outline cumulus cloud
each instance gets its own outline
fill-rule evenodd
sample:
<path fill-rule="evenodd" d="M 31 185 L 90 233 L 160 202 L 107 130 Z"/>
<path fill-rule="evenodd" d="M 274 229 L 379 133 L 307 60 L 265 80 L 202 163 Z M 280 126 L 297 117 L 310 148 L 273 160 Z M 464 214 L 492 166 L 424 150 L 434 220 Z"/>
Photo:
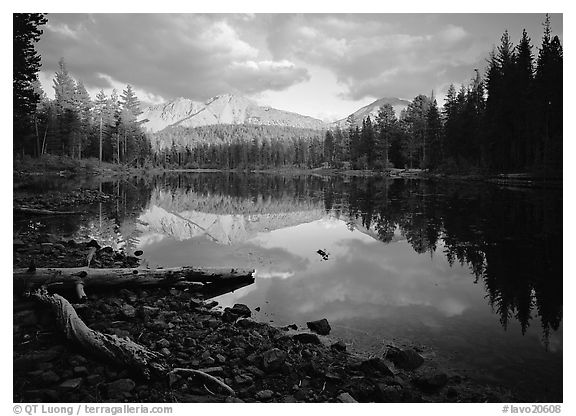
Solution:
<path fill-rule="evenodd" d="M 65 57 L 71 74 L 84 82 L 88 89 L 112 88 L 114 83 L 131 84 L 150 102 L 182 96 L 202 101 L 221 93 L 237 93 L 255 96 L 283 96 L 276 106 L 289 105 L 292 111 L 299 111 L 301 105 L 313 109 L 308 92 L 312 89 L 330 97 L 316 105 L 315 113 L 334 111 L 335 106 L 348 109 L 344 102 L 366 103 L 368 99 L 392 96 L 409 99 L 433 89 L 441 96 L 450 83 L 468 82 L 474 75 L 474 68 L 484 71 L 486 57 L 505 29 L 509 29 L 512 39 L 519 39 L 522 28 L 526 27 L 536 46 L 544 16 L 529 14 L 475 15 L 455 14 L 116 14 L 49 14 L 45 32 L 38 45 L 43 64 L 41 79 L 50 79 L 58 67 L 59 57 Z M 553 30 L 562 36 L 562 15 L 553 15 Z"/>
<path fill-rule="evenodd" d="M 456 82 L 462 78 L 461 70 L 471 71 L 474 66 L 482 62 L 487 52 L 486 45 L 479 42 L 462 27 L 451 24 L 433 27 L 425 31 L 407 31 L 401 27 L 388 22 L 391 18 L 379 20 L 377 15 L 364 19 L 360 16 L 340 15 L 333 16 L 311 15 L 295 15 L 276 22 L 268 37 L 268 44 L 273 55 L 291 59 L 297 59 L 330 68 L 336 75 L 339 82 L 346 85 L 348 98 L 356 100 L 369 96 L 397 96 L 408 98 L 441 84 L 455 80 L 448 78 L 455 72 L 459 73 Z"/>
<path fill-rule="evenodd" d="M 203 100 L 215 95 L 228 92 L 255 93 L 269 89 L 280 90 L 307 79 L 308 75 L 306 69 L 286 60 L 275 61 L 261 55 L 261 51 L 240 36 L 236 29 L 226 16 L 186 14 L 175 15 L 159 14 L 131 14 L 63 15 L 51 14 L 45 32 L 38 46 L 42 59 L 44 76 L 51 75 L 57 70 L 59 57 L 64 57 L 70 72 L 90 88 L 111 88 L 116 86 L 112 79 L 123 85 L 130 83 L 149 98 L 160 97 L 170 98 L 182 96 Z M 244 22 L 250 21 L 250 16 L 242 16 Z"/>

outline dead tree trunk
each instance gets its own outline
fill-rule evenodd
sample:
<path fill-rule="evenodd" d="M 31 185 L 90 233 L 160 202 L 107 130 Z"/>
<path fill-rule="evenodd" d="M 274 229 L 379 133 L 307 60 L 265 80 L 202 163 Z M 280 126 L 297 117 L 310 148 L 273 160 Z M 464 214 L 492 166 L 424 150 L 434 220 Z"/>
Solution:
<path fill-rule="evenodd" d="M 30 297 L 43 304 L 50 306 L 56 317 L 57 324 L 68 340 L 75 343 L 85 351 L 99 358 L 116 363 L 138 373 L 147 379 L 163 377 L 167 377 L 171 374 L 179 374 L 197 376 L 207 381 L 213 382 L 229 395 L 235 395 L 234 390 L 220 380 L 208 374 L 198 370 L 179 368 L 170 370 L 160 355 L 128 339 L 119 338 L 115 335 L 104 334 L 91 329 L 80 319 L 72 305 L 65 298 L 56 294 L 50 296 L 44 288 L 30 293 Z"/>
<path fill-rule="evenodd" d="M 22 268 L 13 270 L 14 288 L 22 290 L 33 290 L 45 285 L 58 285 L 65 288 L 75 288 L 81 282 L 85 288 L 96 287 L 121 287 L 144 286 L 171 286 L 188 285 L 194 283 L 209 283 L 220 282 L 230 284 L 252 281 L 254 270 L 241 269 L 205 268 L 195 268 L 187 266 L 161 269 L 128 268 L 104 269 L 98 269 L 82 267 L 78 268 L 39 268 L 32 270 Z"/>
<path fill-rule="evenodd" d="M 57 294 L 49 295 L 46 290 L 38 290 L 29 295 L 34 299 L 50 307 L 55 314 L 58 326 L 64 333 L 67 339 L 76 343 L 87 352 L 103 359 L 126 366 L 142 375 L 146 378 L 150 378 L 151 371 L 167 372 L 166 366 L 161 361 L 161 356 L 128 339 L 122 339 L 114 335 L 104 334 L 89 328 L 78 316 L 72 305 L 64 298 Z"/>
<path fill-rule="evenodd" d="M 56 211 L 43 209 L 39 209 L 23 207 L 14 207 L 14 211 L 17 212 L 28 214 L 41 215 L 72 215 L 81 214 L 81 212 L 77 211 Z"/>

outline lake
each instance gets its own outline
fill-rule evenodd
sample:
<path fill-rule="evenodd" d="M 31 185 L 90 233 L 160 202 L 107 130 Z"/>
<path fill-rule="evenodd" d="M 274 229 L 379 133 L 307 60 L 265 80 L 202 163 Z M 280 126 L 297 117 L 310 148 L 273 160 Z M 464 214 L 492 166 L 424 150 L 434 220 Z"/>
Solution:
<path fill-rule="evenodd" d="M 77 216 L 15 219 L 15 227 L 28 227 L 79 239 L 95 238 L 102 244 L 131 253 L 143 249 L 143 263 L 152 266 L 208 266 L 251 267 L 256 269 L 255 283 L 216 298 L 223 308 L 240 302 L 250 306 L 256 319 L 282 325 L 294 323 L 303 328 L 309 320 L 327 318 L 333 328 L 330 336 L 344 340 L 349 347 L 367 354 L 382 354 L 388 344 L 418 346 L 424 355 L 442 363 L 445 367 L 485 383 L 492 383 L 506 387 L 526 401 L 562 401 L 563 332 L 562 327 L 562 190 L 511 188 L 477 182 L 354 177 L 290 176 L 212 172 L 208 173 L 168 173 L 158 176 L 125 180 L 88 180 L 79 186 L 97 188 L 116 196 L 112 202 L 84 207 L 85 213 Z M 78 187 L 78 182 L 41 179 L 34 188 L 39 192 Z"/>

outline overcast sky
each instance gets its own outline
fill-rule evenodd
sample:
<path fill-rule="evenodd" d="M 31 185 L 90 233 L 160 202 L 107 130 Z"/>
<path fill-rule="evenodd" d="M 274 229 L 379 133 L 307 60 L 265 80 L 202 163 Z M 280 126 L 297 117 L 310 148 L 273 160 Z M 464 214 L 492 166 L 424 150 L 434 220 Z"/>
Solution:
<path fill-rule="evenodd" d="M 497 45 L 504 30 L 508 30 L 515 45 L 525 27 L 533 42 L 535 55 L 541 42 L 544 14 L 203 14 L 50 14 L 37 48 L 42 57 L 41 81 L 48 96 L 53 97 L 52 81 L 60 58 L 64 57 L 73 78 L 83 81 L 92 96 L 101 88 L 108 92 L 114 87 L 121 91 L 128 83 L 134 86 L 140 99 L 147 103 L 158 103 L 181 97 L 202 101 L 219 94 L 234 93 L 245 95 L 262 104 L 327 120 L 343 118 L 360 107 L 382 97 L 413 98 L 416 94 L 433 92 L 442 100 L 450 83 L 468 83 L 477 67 L 483 74 L 489 52 Z M 552 15 L 552 30 L 562 38 L 562 15 Z"/>

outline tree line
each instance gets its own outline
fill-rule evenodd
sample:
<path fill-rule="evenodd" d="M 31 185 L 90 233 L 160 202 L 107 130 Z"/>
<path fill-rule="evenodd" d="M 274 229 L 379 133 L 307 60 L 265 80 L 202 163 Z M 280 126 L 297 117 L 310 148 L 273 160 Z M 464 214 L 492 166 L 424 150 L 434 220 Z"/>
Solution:
<path fill-rule="evenodd" d="M 254 168 L 273 168 L 295 166 L 308 168 L 321 166 L 324 161 L 323 132 L 318 130 L 282 126 L 262 125 L 212 125 L 193 128 L 176 127 L 168 128 L 154 134 L 153 140 L 154 162 L 165 167 L 198 168 L 245 169 Z"/>
<path fill-rule="evenodd" d="M 390 167 L 413 167 L 454 172 L 471 170 L 505 172 L 528 171 L 561 176 L 562 170 L 563 107 L 562 100 L 562 72 L 563 50 L 558 36 L 552 37 L 549 16 L 545 16 L 543 42 L 535 60 L 531 41 L 525 29 L 517 46 L 513 45 L 506 30 L 502 36 L 500 46 L 489 55 L 487 70 L 483 78 L 477 69 L 469 85 L 462 85 L 457 91 L 454 85 L 450 85 L 444 105 L 440 110 L 433 96 L 417 95 L 398 118 L 389 104 L 382 106 L 374 120 L 368 117 L 359 124 L 351 115 L 347 120 L 347 129 L 327 131 L 324 142 L 326 162 L 337 167 L 346 162 L 356 169 L 380 169 Z"/>
<path fill-rule="evenodd" d="M 102 89 L 93 100 L 81 81 L 76 80 L 70 75 L 63 57 L 53 79 L 54 99 L 49 99 L 43 90 L 37 76 L 40 65 L 40 58 L 33 46 L 39 39 L 43 31 L 39 28 L 47 22 L 45 14 L 14 14 L 14 80 L 13 84 L 14 106 L 14 128 L 13 149 L 15 154 L 39 156 L 47 153 L 65 155 L 78 159 L 93 157 L 102 161 L 141 166 L 150 161 L 152 152 L 150 142 L 136 117 L 141 114 L 140 103 L 131 85 L 127 85 L 120 96 L 115 89 L 108 97 Z"/>
<path fill-rule="evenodd" d="M 180 127 L 168 128 L 148 138 L 137 119 L 141 105 L 129 84 L 119 97 L 115 90 L 109 97 L 102 91 L 92 100 L 81 82 L 70 77 L 63 59 L 54 79 L 55 100 L 47 99 L 37 79 L 41 59 L 33 47 L 42 33 L 39 27 L 47 22 L 44 14 L 14 14 L 14 153 L 38 156 L 48 152 L 68 155 L 75 158 L 96 157 L 102 160 L 139 166 L 149 163 L 166 167 L 239 168 L 296 166 L 306 168 L 327 167 L 380 170 L 392 167 L 429 169 L 448 172 L 477 171 L 515 172 L 528 171 L 551 176 L 562 176 L 562 94 L 563 50 L 558 36 L 552 36 L 549 16 L 545 19 L 542 43 L 535 58 L 531 41 L 525 30 L 518 44 L 514 46 L 507 31 L 502 36 L 500 45 L 490 54 L 484 76 L 476 68 L 474 77 L 468 85 L 450 86 L 445 102 L 440 109 L 434 96 L 417 95 L 398 118 L 390 104 L 382 106 L 375 117 L 358 120 L 349 115 L 345 128 L 330 129 L 321 134 L 317 131 L 275 126 L 206 126 L 192 129 Z"/>

